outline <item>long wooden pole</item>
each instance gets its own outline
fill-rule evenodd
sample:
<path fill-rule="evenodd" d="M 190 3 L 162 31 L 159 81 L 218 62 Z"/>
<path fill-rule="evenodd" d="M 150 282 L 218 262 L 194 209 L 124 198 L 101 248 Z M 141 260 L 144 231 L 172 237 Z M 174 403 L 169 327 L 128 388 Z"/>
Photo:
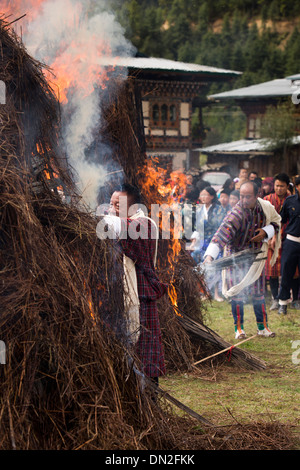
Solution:
<path fill-rule="evenodd" d="M 257 335 L 254 335 L 250 337 L 245 339 L 244 340 L 239 342 L 234 345 L 228 347 L 212 355 L 202 359 L 194 363 L 193 366 L 197 365 L 198 364 L 216 356 L 223 353 L 240 345 L 254 338 L 255 337 L 257 337 Z"/>

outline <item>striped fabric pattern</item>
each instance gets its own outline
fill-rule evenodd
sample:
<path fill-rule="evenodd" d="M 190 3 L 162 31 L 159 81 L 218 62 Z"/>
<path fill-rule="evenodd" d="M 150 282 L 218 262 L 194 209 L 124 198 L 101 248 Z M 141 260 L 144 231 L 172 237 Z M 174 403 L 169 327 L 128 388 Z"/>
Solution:
<path fill-rule="evenodd" d="M 272 267 L 270 266 L 270 262 L 273 253 L 271 249 L 268 250 L 268 258 L 266 261 L 266 269 L 265 273 L 267 278 L 272 277 L 278 277 L 280 276 L 281 266 L 281 257 L 282 249 L 280 248 L 279 252 L 278 257 L 274 266 Z M 275 193 L 272 193 L 264 197 L 264 199 L 269 201 L 275 208 L 278 213 L 280 214 L 281 209 L 285 200 L 290 194 L 289 192 L 286 197 L 284 199 L 280 199 Z M 284 237 L 284 232 L 287 225 L 287 223 L 283 225 L 281 229 L 282 241 Z"/>
<path fill-rule="evenodd" d="M 225 218 L 223 222 L 215 234 L 212 239 L 212 243 L 215 243 L 219 246 L 220 250 L 224 250 L 224 255 L 228 255 L 233 254 L 248 248 L 260 249 L 263 243 L 251 243 L 250 241 L 255 235 L 256 230 L 266 225 L 266 217 L 258 201 L 254 209 L 244 209 L 239 201 L 229 214 Z M 231 268 L 227 270 L 227 282 L 229 288 L 238 283 L 243 279 L 250 266 L 244 265 L 237 268 Z M 256 297 L 264 294 L 265 286 L 265 278 L 264 273 L 255 283 L 251 285 L 249 294 Z"/>

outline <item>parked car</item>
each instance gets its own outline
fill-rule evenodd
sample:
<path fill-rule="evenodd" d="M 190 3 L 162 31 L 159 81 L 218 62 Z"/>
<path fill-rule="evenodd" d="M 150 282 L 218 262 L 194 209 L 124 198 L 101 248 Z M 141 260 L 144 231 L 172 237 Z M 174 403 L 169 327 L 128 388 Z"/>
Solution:
<path fill-rule="evenodd" d="M 230 174 L 226 173 L 227 172 L 211 171 L 205 171 L 205 172 L 201 174 L 200 179 L 209 182 L 214 189 L 218 192 L 223 186 L 226 180 L 231 178 Z"/>

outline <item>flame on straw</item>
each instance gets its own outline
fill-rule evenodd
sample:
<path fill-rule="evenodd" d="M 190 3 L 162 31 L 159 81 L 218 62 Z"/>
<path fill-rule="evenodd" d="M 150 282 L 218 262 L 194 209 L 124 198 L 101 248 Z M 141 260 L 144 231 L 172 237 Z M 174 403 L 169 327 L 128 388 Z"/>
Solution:
<path fill-rule="evenodd" d="M 141 176 L 143 183 L 143 190 L 153 204 L 166 204 L 171 208 L 174 203 L 176 197 L 177 197 L 174 191 L 175 184 L 170 184 L 172 183 L 166 180 L 167 174 L 167 170 L 159 167 L 156 159 L 148 161 L 146 166 L 141 171 Z M 181 316 L 178 311 L 178 297 L 175 285 L 174 284 L 174 278 L 176 263 L 182 247 L 179 239 L 174 236 L 174 228 L 170 227 L 171 248 L 168 253 L 167 256 L 169 267 L 169 274 L 171 279 L 168 290 L 168 294 L 174 310 L 177 315 Z M 170 175 L 172 176 L 179 187 L 185 189 L 186 181 L 185 175 L 179 172 L 174 173 Z M 163 216 L 159 222 L 162 231 L 166 228 L 162 225 L 165 223 Z"/>

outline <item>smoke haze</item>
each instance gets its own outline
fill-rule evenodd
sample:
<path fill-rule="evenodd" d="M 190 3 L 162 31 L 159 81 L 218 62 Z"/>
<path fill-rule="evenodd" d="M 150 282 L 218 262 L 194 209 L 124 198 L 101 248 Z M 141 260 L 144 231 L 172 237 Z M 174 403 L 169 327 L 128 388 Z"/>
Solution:
<path fill-rule="evenodd" d="M 62 132 L 64 149 L 70 164 L 75 170 L 78 176 L 78 182 L 84 201 L 91 209 L 96 209 L 98 188 L 105 183 L 107 170 L 101 163 L 101 149 L 99 155 L 89 151 L 101 122 L 100 106 L 109 80 L 106 67 L 100 65 L 99 58 L 106 56 L 112 58 L 112 66 L 110 73 L 118 73 L 118 77 L 125 80 L 128 72 L 123 68 L 113 72 L 113 58 L 117 56 L 130 57 L 134 55 L 135 50 L 131 43 L 126 40 L 123 29 L 117 21 L 114 14 L 110 9 L 108 1 L 98 1 L 96 6 L 92 0 L 81 1 L 73 0 L 17 1 L 9 3 L 13 6 L 14 2 L 19 14 L 30 12 L 24 21 L 23 40 L 30 55 L 49 66 L 53 71 L 55 76 L 50 77 L 54 91 L 59 91 L 59 96 L 62 106 Z M 110 167 L 109 171 L 120 169 Z M 103 151 L 110 152 L 106 147 Z"/>

